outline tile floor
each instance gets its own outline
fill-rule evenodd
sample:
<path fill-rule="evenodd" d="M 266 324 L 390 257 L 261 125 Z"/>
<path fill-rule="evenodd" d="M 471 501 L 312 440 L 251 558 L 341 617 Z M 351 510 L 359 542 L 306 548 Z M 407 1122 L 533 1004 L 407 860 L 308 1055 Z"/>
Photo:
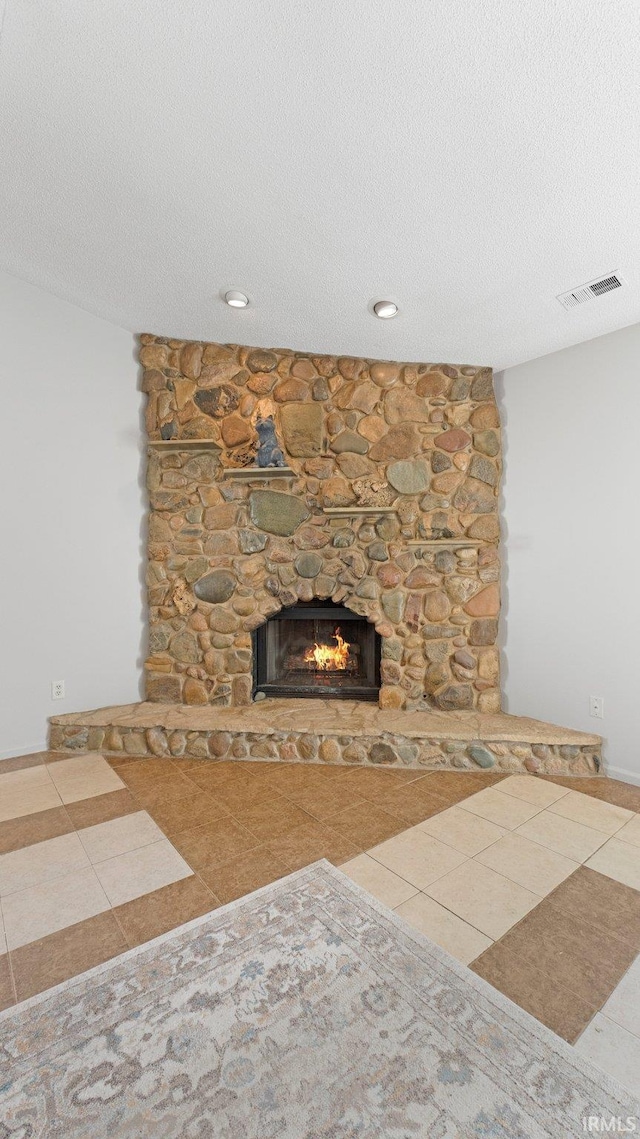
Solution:
<path fill-rule="evenodd" d="M 367 890 L 600 1065 L 640 1092 L 640 788 L 610 780 L 333 767 L 316 765 L 139 758 L 45 753 L 0 763 L 0 1007 L 8 1006 L 315 860 L 326 857 Z"/>

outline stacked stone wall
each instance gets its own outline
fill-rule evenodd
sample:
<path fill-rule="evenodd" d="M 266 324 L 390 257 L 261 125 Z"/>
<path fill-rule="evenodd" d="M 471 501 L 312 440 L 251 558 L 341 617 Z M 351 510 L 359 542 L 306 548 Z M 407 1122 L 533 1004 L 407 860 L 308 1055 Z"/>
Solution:
<path fill-rule="evenodd" d="M 381 707 L 499 710 L 499 659 L 496 644 L 499 611 L 498 498 L 501 464 L 500 426 L 489 368 L 435 364 L 405 364 L 180 341 L 143 334 L 140 353 L 147 403 L 149 519 L 148 552 L 149 649 L 146 664 L 148 700 L 196 705 L 243 705 L 252 699 L 252 631 L 281 608 L 316 597 L 342 603 L 374 624 L 382 639 Z M 257 464 L 258 448 L 271 428 L 288 472 L 244 474 Z"/>

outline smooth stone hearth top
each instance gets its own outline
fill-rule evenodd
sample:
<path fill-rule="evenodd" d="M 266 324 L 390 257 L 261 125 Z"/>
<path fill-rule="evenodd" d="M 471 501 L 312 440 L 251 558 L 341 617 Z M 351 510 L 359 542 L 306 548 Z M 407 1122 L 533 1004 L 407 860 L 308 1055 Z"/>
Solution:
<path fill-rule="evenodd" d="M 267 735 L 278 731 L 307 732 L 322 735 L 370 736 L 388 734 L 414 738 L 497 741 L 585 746 L 601 745 L 601 736 L 565 728 L 527 717 L 466 711 L 445 712 L 436 710 L 410 712 L 383 710 L 373 703 L 323 699 L 268 699 L 245 707 L 193 707 L 185 705 L 147 702 L 116 706 L 52 717 L 50 723 L 60 725 L 144 728 L 158 727 L 196 731 L 252 732 Z"/>

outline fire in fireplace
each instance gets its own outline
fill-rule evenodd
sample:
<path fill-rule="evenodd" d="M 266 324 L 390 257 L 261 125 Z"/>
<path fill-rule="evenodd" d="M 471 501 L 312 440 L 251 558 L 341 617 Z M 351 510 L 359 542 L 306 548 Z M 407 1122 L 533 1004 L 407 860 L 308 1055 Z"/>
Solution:
<path fill-rule="evenodd" d="M 337 642 L 335 646 L 314 642 L 313 646 L 306 649 L 303 659 L 303 666 L 307 664 L 310 670 L 330 671 L 332 672 L 357 671 L 357 657 L 354 653 L 350 653 L 351 645 L 342 638 L 340 628 L 336 627 L 333 638 Z"/>
<path fill-rule="evenodd" d="M 254 632 L 254 692 L 272 696 L 313 697 L 323 696 L 377 700 L 380 683 L 380 639 L 373 626 L 352 611 L 329 601 L 315 600 L 309 603 L 301 602 L 276 614 Z"/>

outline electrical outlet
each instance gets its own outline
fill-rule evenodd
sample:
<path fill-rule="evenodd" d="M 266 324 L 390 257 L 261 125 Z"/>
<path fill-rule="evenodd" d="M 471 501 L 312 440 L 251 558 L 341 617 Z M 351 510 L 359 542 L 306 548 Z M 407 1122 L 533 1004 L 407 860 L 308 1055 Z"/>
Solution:
<path fill-rule="evenodd" d="M 604 717 L 604 698 L 602 697 L 591 696 L 589 699 L 589 712 L 591 717 L 603 719 Z"/>
<path fill-rule="evenodd" d="M 51 700 L 57 700 L 65 698 L 65 681 L 51 681 Z"/>

